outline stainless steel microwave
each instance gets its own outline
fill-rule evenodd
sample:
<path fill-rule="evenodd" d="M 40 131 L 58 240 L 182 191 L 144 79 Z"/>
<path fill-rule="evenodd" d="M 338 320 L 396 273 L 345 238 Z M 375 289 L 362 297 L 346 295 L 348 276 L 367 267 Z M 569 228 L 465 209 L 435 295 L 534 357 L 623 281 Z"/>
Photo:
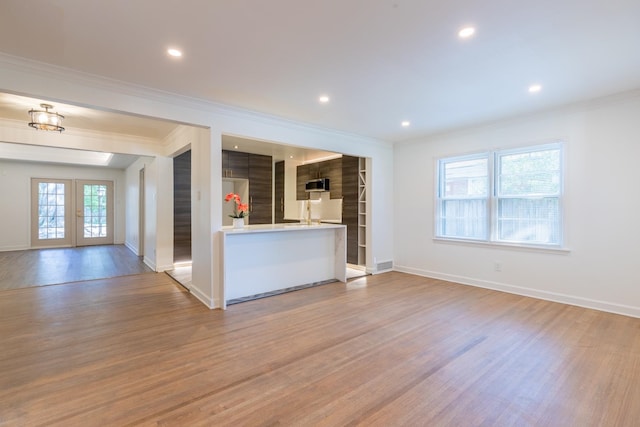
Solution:
<path fill-rule="evenodd" d="M 305 189 L 306 192 L 316 192 L 329 191 L 330 187 L 329 178 L 321 178 L 312 180 L 306 182 Z"/>

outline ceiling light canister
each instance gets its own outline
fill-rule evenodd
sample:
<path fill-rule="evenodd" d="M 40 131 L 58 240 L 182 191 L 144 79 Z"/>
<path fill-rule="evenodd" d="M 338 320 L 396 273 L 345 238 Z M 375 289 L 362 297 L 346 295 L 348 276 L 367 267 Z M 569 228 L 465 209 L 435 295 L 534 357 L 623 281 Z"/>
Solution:
<path fill-rule="evenodd" d="M 182 56 L 182 52 L 180 50 L 173 48 L 169 48 L 167 51 L 168 54 L 173 57 L 178 58 Z"/>
<path fill-rule="evenodd" d="M 468 38 L 474 35 L 475 33 L 475 28 L 473 27 L 465 27 L 460 30 L 458 34 L 460 38 Z"/>
<path fill-rule="evenodd" d="M 30 116 L 31 121 L 28 125 L 38 130 L 54 131 L 63 132 L 65 129 L 62 125 L 63 116 L 55 112 L 49 110 L 53 108 L 53 106 L 48 104 L 41 104 L 40 106 L 45 110 L 30 109 L 28 113 Z"/>
<path fill-rule="evenodd" d="M 322 103 L 328 103 L 330 99 L 329 96 L 325 95 L 323 95 L 319 97 L 319 102 Z"/>
<path fill-rule="evenodd" d="M 406 127 L 410 126 L 410 122 L 406 120 L 404 121 L 402 121 L 401 124 L 402 127 Z"/>
<path fill-rule="evenodd" d="M 541 91 L 542 87 L 540 84 L 536 84 L 529 86 L 528 91 L 531 93 L 537 93 Z"/>

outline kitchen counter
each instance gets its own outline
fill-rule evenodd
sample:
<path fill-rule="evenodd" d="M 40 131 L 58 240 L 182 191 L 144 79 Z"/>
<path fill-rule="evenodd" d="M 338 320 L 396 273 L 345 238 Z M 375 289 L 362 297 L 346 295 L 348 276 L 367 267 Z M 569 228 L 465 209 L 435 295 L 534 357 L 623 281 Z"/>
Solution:
<path fill-rule="evenodd" d="M 284 224 L 250 225 L 241 228 L 223 227 L 221 231 L 222 235 L 223 278 L 222 285 L 222 307 L 226 309 L 227 301 L 235 302 L 260 296 L 332 281 L 346 282 L 346 226 L 339 224 L 325 224 L 282 223 Z"/>
<path fill-rule="evenodd" d="M 222 228 L 221 232 L 234 234 L 275 232 L 290 231 L 294 231 L 308 229 L 337 228 L 346 227 L 338 223 L 330 222 L 326 222 L 308 224 L 299 222 L 274 224 L 247 225 L 242 228 L 234 228 L 230 226 Z"/>

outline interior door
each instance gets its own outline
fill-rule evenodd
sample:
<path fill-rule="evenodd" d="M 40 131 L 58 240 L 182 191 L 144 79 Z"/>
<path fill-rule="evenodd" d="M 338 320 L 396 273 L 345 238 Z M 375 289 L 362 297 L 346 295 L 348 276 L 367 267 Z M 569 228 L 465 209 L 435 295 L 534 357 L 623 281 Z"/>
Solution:
<path fill-rule="evenodd" d="M 63 179 L 44 179 L 32 178 L 31 183 L 31 248 L 73 246 L 71 209 L 72 197 L 72 181 Z"/>
<path fill-rule="evenodd" d="M 113 181 L 86 180 L 76 180 L 76 246 L 100 245 L 107 244 L 113 244 L 114 239 L 113 226 L 114 205 L 113 196 Z"/>

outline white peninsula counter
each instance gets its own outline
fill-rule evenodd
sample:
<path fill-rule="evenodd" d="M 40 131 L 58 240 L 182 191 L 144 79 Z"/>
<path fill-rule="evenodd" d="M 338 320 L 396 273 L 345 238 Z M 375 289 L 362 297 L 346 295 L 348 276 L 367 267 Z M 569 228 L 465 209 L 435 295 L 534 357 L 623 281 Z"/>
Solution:
<path fill-rule="evenodd" d="M 251 225 L 240 228 L 225 227 L 221 230 L 223 279 L 222 286 L 222 308 L 226 308 L 227 303 L 289 289 L 338 280 L 346 283 L 346 226 L 339 224 L 318 224 L 310 225 L 295 223 L 270 225 Z"/>

